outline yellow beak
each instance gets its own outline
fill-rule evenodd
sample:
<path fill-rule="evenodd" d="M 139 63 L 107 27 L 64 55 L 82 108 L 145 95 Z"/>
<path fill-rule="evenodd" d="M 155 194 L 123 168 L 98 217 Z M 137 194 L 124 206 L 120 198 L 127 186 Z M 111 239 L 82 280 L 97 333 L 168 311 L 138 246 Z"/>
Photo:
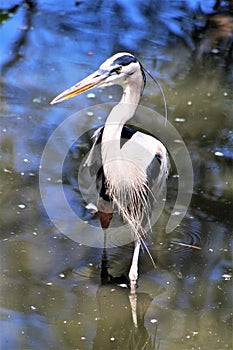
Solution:
<path fill-rule="evenodd" d="M 53 99 L 49 104 L 53 104 L 58 103 L 71 98 L 83 92 L 99 86 L 105 81 L 109 74 L 105 74 L 98 71 L 96 71 L 81 81 L 70 88 L 66 90 Z"/>

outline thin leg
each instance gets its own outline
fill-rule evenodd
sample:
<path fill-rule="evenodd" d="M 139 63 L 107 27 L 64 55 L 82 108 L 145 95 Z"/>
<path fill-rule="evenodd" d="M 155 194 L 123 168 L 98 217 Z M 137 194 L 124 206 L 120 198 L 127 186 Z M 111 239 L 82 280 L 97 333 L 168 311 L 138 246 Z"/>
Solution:
<path fill-rule="evenodd" d="M 100 273 L 101 278 L 101 282 L 103 285 L 108 283 L 109 282 L 109 278 L 108 269 L 109 265 L 107 252 L 106 245 L 106 230 L 104 230 L 104 246 L 102 254 L 101 265 L 101 275 Z"/>
<path fill-rule="evenodd" d="M 100 197 L 97 204 L 99 220 L 100 220 L 101 226 L 104 232 L 104 244 L 101 262 L 101 284 L 105 284 L 109 282 L 108 265 L 108 258 L 106 246 L 106 229 L 108 228 L 113 215 L 113 207 L 112 203 L 104 200 Z"/>
<path fill-rule="evenodd" d="M 131 292 L 133 295 L 136 291 L 136 284 L 138 276 L 138 263 L 140 247 L 141 244 L 139 239 L 138 238 L 135 242 L 135 244 L 133 256 L 131 266 L 129 273 L 130 285 Z"/>

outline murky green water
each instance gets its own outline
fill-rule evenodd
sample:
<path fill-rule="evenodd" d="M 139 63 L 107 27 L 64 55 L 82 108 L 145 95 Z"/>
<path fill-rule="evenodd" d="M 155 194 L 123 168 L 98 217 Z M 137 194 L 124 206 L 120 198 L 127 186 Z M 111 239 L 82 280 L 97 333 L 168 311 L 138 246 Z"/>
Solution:
<path fill-rule="evenodd" d="M 229 2 L 223 2 L 213 10 L 212 3 L 155 1 L 148 6 L 139 1 L 132 3 L 79 1 L 58 2 L 57 1 L 26 2 L 16 6 L 15 1 L 2 1 L 1 9 L 1 62 L 2 72 L 1 113 L 1 337 L 1 349 L 153 349 L 165 350 L 217 349 L 232 349 L 232 160 L 233 156 L 232 109 L 232 19 L 229 14 Z M 153 229 L 152 239 L 148 244 L 158 267 L 155 271 L 146 253 L 141 253 L 137 300 L 130 300 L 128 289 L 119 287 L 116 283 L 100 285 L 100 273 L 101 249 L 83 245 L 71 239 L 58 230 L 51 221 L 42 203 L 39 182 L 39 166 L 46 142 L 58 126 L 77 111 L 86 110 L 72 131 L 65 127 L 61 138 L 53 141 L 54 153 L 59 155 L 75 135 L 79 135 L 104 123 L 108 110 L 98 105 L 93 115 L 88 107 L 118 100 L 121 91 L 115 87 L 83 95 L 57 106 L 48 105 L 52 98 L 97 68 L 102 61 L 116 52 L 123 50 L 133 52 L 163 85 L 169 109 L 169 120 L 184 140 L 192 160 L 194 173 L 194 188 L 191 203 L 184 219 L 172 233 L 166 235 L 165 227 L 177 194 L 177 177 L 174 168 L 168 181 L 167 202 L 164 213 Z M 97 227 L 99 219 L 85 208 L 85 203 L 77 186 L 76 170 L 91 143 L 87 137 L 74 145 L 67 155 L 63 170 L 63 185 L 67 199 L 78 216 Z M 127 276 L 132 250 L 129 245 L 109 250 L 109 272 L 113 277 Z M 61 224 L 70 220 L 60 212 L 57 190 L 61 179 L 54 157 L 52 173 L 47 177 L 47 188 L 53 204 L 53 210 Z M 163 113 L 163 102 L 153 82 L 149 78 L 142 99 L 143 105 Z M 201 250 L 175 245 L 174 241 L 200 246 Z M 86 234 L 81 227 L 77 226 L 78 235 Z M 139 115 L 138 121 L 142 126 L 146 119 Z M 136 305 L 136 313 L 131 312 Z"/>

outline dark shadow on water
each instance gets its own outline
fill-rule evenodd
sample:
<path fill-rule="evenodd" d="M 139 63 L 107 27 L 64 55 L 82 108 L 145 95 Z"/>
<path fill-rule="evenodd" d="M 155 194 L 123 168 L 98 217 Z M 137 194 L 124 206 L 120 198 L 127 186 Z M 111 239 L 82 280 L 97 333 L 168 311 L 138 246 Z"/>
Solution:
<path fill-rule="evenodd" d="M 30 0 L 25 0 L 18 4 L 6 10 L 1 12 L 8 16 L 9 19 L 12 15 L 16 15 L 16 13 L 20 8 L 22 11 L 22 21 L 21 26 L 18 30 L 18 35 L 14 40 L 11 46 L 11 54 L 7 60 L 2 64 L 1 71 L 2 75 L 5 75 L 9 69 L 17 63 L 23 56 L 23 48 L 27 43 L 31 28 L 33 25 L 33 16 L 36 10 L 36 1 Z"/>

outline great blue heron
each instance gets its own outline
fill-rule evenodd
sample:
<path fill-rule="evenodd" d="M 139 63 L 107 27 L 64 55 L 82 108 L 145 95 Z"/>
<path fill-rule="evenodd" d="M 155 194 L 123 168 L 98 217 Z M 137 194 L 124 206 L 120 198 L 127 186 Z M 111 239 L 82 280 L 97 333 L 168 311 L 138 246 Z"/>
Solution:
<path fill-rule="evenodd" d="M 98 70 L 70 88 L 66 90 L 53 99 L 51 105 L 63 101 L 83 92 L 97 87 L 108 86 L 116 84 L 121 85 L 123 89 L 123 93 L 120 102 L 111 111 L 105 123 L 104 127 L 97 132 L 95 136 L 97 141 L 101 142 L 101 155 L 102 165 L 97 176 L 102 176 L 102 184 L 97 205 L 100 222 L 103 229 L 108 228 L 113 214 L 113 204 L 115 203 L 124 220 L 128 222 L 135 235 L 135 245 L 129 275 L 131 291 L 134 293 L 138 276 L 138 262 L 140 247 L 142 243 L 149 252 L 144 243 L 144 234 L 143 221 L 148 215 L 150 205 L 148 198 L 151 192 L 150 185 L 150 175 L 153 179 L 153 183 L 155 187 L 155 195 L 160 191 L 167 177 L 169 164 L 166 148 L 161 142 L 152 136 L 141 132 L 128 129 L 124 125 L 134 114 L 139 102 L 145 83 L 145 70 L 133 54 L 122 52 L 114 55 L 103 63 Z M 93 158 L 94 152 L 90 152 Z"/>

